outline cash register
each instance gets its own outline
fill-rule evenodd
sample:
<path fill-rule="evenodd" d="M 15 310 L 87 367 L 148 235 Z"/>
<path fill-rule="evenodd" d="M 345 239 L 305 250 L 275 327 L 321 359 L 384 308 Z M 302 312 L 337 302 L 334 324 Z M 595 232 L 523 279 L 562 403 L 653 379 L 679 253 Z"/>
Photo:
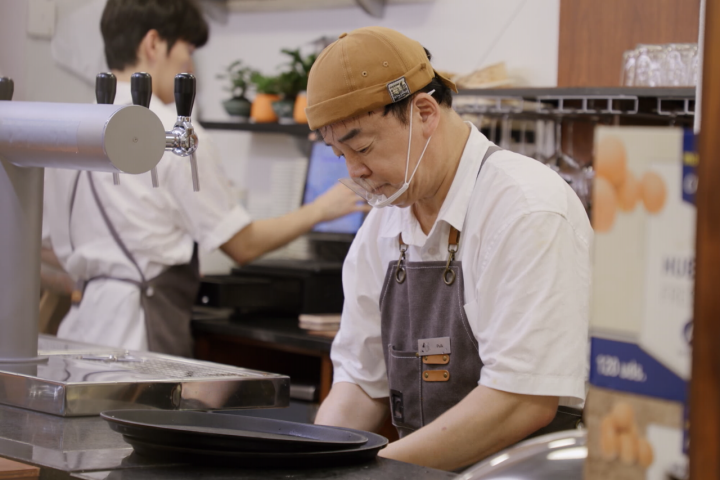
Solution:
<path fill-rule="evenodd" d="M 356 233 L 364 220 L 363 212 L 356 212 L 335 220 L 318 224 L 307 235 L 310 245 L 310 255 L 303 259 L 260 259 L 245 266 L 233 269 L 230 275 L 204 276 L 198 297 L 198 305 L 235 309 L 235 317 L 266 315 L 296 316 L 300 314 L 329 314 L 342 312 L 343 298 L 341 273 L 343 260 Z M 344 159 L 336 156 L 330 147 L 321 142 L 314 142 L 311 147 L 302 200 L 303 204 L 310 203 L 338 182 L 340 178 L 349 176 Z"/>

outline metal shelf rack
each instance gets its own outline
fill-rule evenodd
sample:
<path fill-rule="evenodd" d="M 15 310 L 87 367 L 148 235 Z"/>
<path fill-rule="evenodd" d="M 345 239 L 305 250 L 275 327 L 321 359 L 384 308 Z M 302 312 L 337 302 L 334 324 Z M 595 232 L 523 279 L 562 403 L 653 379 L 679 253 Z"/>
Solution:
<path fill-rule="evenodd" d="M 455 97 L 455 109 L 462 114 L 473 114 L 492 116 L 511 116 L 518 119 L 532 119 L 562 117 L 620 118 L 634 123 L 655 122 L 669 122 L 688 123 L 693 120 L 695 109 L 695 87 L 572 87 L 568 88 L 510 88 L 461 90 Z M 310 131 L 306 124 L 295 124 L 201 121 L 203 127 L 210 130 L 224 130 L 284 134 L 302 137 L 307 137 Z"/>
<path fill-rule="evenodd" d="M 631 116 L 640 119 L 675 119 L 683 121 L 691 120 L 695 110 L 695 87 L 577 87 L 575 88 L 517 88 L 495 89 L 475 89 L 463 90 L 455 96 L 456 110 L 461 113 L 472 113 L 495 116 L 509 115 L 527 118 L 562 116 L 582 116 L 589 115 L 594 117 L 613 116 Z"/>

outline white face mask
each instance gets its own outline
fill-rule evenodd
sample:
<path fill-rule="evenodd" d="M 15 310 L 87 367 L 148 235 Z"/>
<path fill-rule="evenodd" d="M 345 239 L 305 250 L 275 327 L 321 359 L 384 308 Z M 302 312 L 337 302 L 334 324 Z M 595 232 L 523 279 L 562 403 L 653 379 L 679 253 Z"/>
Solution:
<path fill-rule="evenodd" d="M 351 189 L 355 193 L 367 201 L 368 204 L 375 208 L 381 208 L 389 206 L 403 194 L 407 191 L 416 172 L 432 137 L 431 135 L 427 141 L 418 161 L 415 168 L 409 178 L 408 177 L 413 116 L 413 105 L 411 102 L 410 115 L 410 121 L 408 137 L 408 146 L 406 162 L 405 180 L 398 190 L 389 197 L 381 193 L 372 193 L 376 190 L 367 180 L 360 178 L 345 178 L 338 180 L 344 185 Z M 432 95 L 434 90 L 428 93 Z"/>

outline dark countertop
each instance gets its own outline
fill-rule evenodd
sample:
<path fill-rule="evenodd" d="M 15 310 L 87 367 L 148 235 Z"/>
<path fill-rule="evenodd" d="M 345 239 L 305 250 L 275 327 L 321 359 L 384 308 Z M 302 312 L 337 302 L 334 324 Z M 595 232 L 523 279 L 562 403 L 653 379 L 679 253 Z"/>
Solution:
<path fill-rule="evenodd" d="M 261 479 L 265 480 L 282 479 L 330 479 L 357 480 L 382 479 L 405 480 L 424 480 L 447 479 L 455 478 L 456 474 L 426 468 L 386 459 L 378 459 L 369 463 L 355 466 L 309 469 L 282 470 L 278 469 L 245 469 L 202 467 L 174 467 L 138 470 L 119 470 L 111 472 L 102 471 L 77 474 L 71 477 L 88 480 L 186 480 L 223 480 L 227 479 L 240 480 L 250 480 Z"/>
<path fill-rule="evenodd" d="M 226 336 L 236 336 L 263 342 L 280 344 L 329 354 L 332 343 L 332 338 L 310 334 L 305 330 L 299 328 L 297 318 L 261 318 L 231 319 L 231 311 L 226 310 L 198 309 L 193 313 L 192 328 L 194 335 L 213 334 Z"/>
<path fill-rule="evenodd" d="M 185 479 L 277 479 L 281 478 L 318 479 L 328 478 L 353 480 L 387 478 L 400 479 L 442 479 L 455 478 L 454 474 L 390 460 L 379 458 L 371 462 L 352 466 L 286 470 L 262 469 L 221 468 L 184 465 L 143 458 L 133 453 L 132 448 L 98 416 L 63 418 L 8 406 L 0 405 L 0 456 L 42 468 L 41 478 L 57 480 L 64 479 Z"/>

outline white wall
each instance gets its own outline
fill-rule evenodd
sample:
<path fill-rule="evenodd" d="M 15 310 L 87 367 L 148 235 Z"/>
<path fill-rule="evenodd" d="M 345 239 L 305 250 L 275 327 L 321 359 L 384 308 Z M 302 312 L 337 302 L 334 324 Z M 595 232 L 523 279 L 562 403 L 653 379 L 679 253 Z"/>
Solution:
<path fill-rule="evenodd" d="M 35 38 L 26 34 L 28 0 L 0 0 L 0 73 L 12 77 L 15 83 L 15 100 L 59 102 L 86 103 L 94 101 L 94 86 L 85 82 L 57 65 L 52 58 L 50 47 L 50 39 Z M 57 18 L 67 15 L 90 2 L 90 0 L 56 0 L 57 10 Z"/>

